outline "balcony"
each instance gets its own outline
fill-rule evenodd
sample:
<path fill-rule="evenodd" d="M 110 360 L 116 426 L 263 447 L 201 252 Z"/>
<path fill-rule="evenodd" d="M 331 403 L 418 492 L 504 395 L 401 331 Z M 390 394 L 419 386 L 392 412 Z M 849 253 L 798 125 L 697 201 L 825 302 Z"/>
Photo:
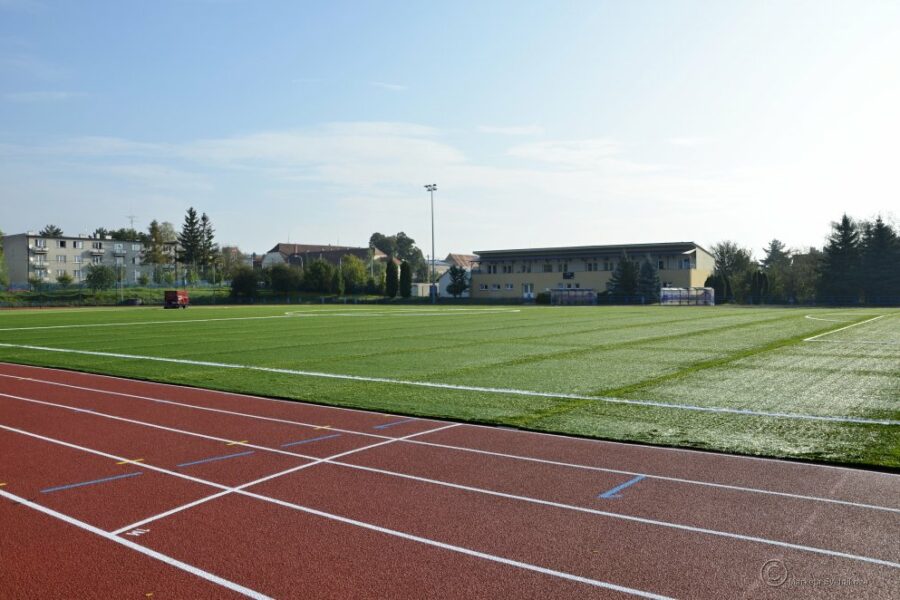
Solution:
<path fill-rule="evenodd" d="M 101 248 L 92 248 L 90 251 L 91 255 L 96 256 L 103 256 L 105 253 L 105 249 Z"/>
<path fill-rule="evenodd" d="M 31 246 L 30 248 L 31 252 L 35 253 L 36 254 L 47 254 L 49 250 L 45 247 Z"/>
<path fill-rule="evenodd" d="M 114 256 L 118 257 L 122 257 L 126 256 L 126 251 L 123 249 L 114 249 L 112 253 Z"/>

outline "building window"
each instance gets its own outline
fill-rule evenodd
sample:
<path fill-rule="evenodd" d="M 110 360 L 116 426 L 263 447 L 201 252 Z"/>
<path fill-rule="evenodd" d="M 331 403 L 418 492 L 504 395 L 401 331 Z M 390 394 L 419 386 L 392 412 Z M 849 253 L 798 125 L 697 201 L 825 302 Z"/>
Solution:
<path fill-rule="evenodd" d="M 139 279 L 141 274 L 139 270 L 134 270 L 133 275 L 135 283 L 136 281 L 137 283 Z"/>
<path fill-rule="evenodd" d="M 115 243 L 114 246 L 114 250 L 117 251 L 123 251 L 124 249 L 124 244 L 120 243 Z"/>
<path fill-rule="evenodd" d="M 505 274 L 512 274 L 513 272 L 513 266 L 511 265 L 503 265 L 502 268 L 502 272 Z"/>
<path fill-rule="evenodd" d="M 497 272 L 497 265 L 493 264 L 489 264 L 487 267 L 487 273 L 490 274 L 496 274 Z"/>
<path fill-rule="evenodd" d="M 482 291 L 484 291 L 488 290 L 488 285 L 483 283 L 479 285 L 479 289 Z"/>
<path fill-rule="evenodd" d="M 131 246 L 131 250 L 134 251 L 140 251 L 143 249 L 142 248 L 141 244 L 132 244 Z"/>
<path fill-rule="evenodd" d="M 79 249 L 83 249 L 84 247 L 84 242 L 82 241 L 73 241 L 72 246 L 74 248 Z"/>
<path fill-rule="evenodd" d="M 491 291 L 498 291 L 502 288 L 500 288 L 500 284 L 491 284 Z"/>
<path fill-rule="evenodd" d="M 93 256 L 92 259 L 92 264 L 97 265 L 101 264 L 102 257 L 100 256 Z"/>
<path fill-rule="evenodd" d="M 604 263 L 604 270 L 606 271 L 610 271 L 614 270 L 614 261 L 607 259 Z"/>
<path fill-rule="evenodd" d="M 658 259 L 658 268 L 659 270 L 663 270 L 666 268 L 665 265 L 665 260 L 660 259 L 659 261 Z"/>
<path fill-rule="evenodd" d="M 73 276 L 75 279 L 80 280 L 82 277 L 82 271 L 80 270 L 74 270 L 73 272 Z"/>
<path fill-rule="evenodd" d="M 43 239 L 36 239 L 35 242 L 35 247 L 42 248 L 46 248 L 47 244 L 47 240 Z"/>
<path fill-rule="evenodd" d="M 544 264 L 543 267 L 543 272 L 546 273 L 550 273 L 553 271 L 552 264 Z"/>
<path fill-rule="evenodd" d="M 60 248 L 66 248 L 66 240 L 57 240 L 57 247 Z"/>
<path fill-rule="evenodd" d="M 692 262 L 690 258 L 685 258 L 680 260 L 680 268 L 682 269 L 686 269 L 688 270 L 693 268 Z"/>
<path fill-rule="evenodd" d="M 66 255 L 57 255 L 56 257 L 56 261 L 59 263 L 66 263 Z"/>
<path fill-rule="evenodd" d="M 103 242 L 98 241 L 94 241 L 93 243 L 92 241 L 92 248 L 95 249 L 103 249 Z"/>
<path fill-rule="evenodd" d="M 115 260 L 115 265 L 118 266 L 122 266 L 124 263 L 124 258 L 122 257 L 116 257 Z"/>
<path fill-rule="evenodd" d="M 505 284 L 505 289 L 508 290 L 512 290 L 514 289 L 514 285 L 512 283 L 509 283 Z"/>
<path fill-rule="evenodd" d="M 83 262 L 83 258 L 81 255 L 77 255 L 73 257 L 73 262 L 77 264 L 79 264 Z"/>
<path fill-rule="evenodd" d="M 559 272 L 566 272 L 568 271 L 568 267 L 567 263 L 560 263 L 559 262 L 558 267 Z"/>

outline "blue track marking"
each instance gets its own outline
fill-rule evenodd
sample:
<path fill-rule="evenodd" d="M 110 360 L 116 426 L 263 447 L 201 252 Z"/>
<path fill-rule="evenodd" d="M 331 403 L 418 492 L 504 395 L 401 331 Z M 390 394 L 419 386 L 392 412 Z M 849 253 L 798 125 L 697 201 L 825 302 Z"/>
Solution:
<path fill-rule="evenodd" d="M 380 425 L 374 426 L 374 429 L 383 429 L 391 427 L 397 425 L 418 420 L 414 418 L 405 419 L 393 422 Z"/>
<path fill-rule="evenodd" d="M 142 474 L 142 472 L 136 472 L 114 476 L 89 481 L 53 487 L 41 490 L 42 493 L 48 493 L 84 486 L 92 485 L 106 482 L 121 479 L 137 476 Z"/>
<path fill-rule="evenodd" d="M 282 444 L 281 447 L 287 447 L 309 443 L 332 438 L 340 437 L 341 434 L 333 434 L 329 435 L 325 435 L 308 439 Z"/>
<path fill-rule="evenodd" d="M 616 498 L 620 497 L 617 493 L 628 487 L 639 482 L 646 477 L 644 475 L 640 475 L 628 481 L 605 492 L 598 495 L 597 498 L 608 499 Z"/>
<path fill-rule="evenodd" d="M 178 464 L 177 467 L 185 467 L 194 465 L 199 464 L 228 459 L 235 458 L 248 455 L 254 453 L 255 451 L 252 450 L 248 451 L 225 455 L 212 457 L 194 461 Z"/>

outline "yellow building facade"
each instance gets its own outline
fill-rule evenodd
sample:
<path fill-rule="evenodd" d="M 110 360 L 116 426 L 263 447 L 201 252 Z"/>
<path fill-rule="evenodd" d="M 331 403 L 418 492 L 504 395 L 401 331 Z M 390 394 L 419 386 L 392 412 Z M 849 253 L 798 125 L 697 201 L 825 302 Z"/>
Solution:
<path fill-rule="evenodd" d="M 667 243 L 498 250 L 478 251 L 479 260 L 471 275 L 471 297 L 477 299 L 532 299 L 539 293 L 555 289 L 592 289 L 597 292 L 607 291 L 607 283 L 624 253 L 632 260 L 642 261 L 647 257 L 658 267 L 660 281 L 663 287 L 701 287 L 714 270 L 714 259 L 708 251 L 693 242 L 673 242 Z"/>

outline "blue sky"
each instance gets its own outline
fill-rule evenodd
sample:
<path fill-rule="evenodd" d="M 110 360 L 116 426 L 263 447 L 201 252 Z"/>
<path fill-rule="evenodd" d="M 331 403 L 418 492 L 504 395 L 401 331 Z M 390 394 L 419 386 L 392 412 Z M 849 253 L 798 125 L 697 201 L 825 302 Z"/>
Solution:
<path fill-rule="evenodd" d="M 431 232 L 425 183 L 436 182 L 436 254 L 511 247 L 691 240 L 704 244 L 730 238 L 757 250 L 775 236 L 793 246 L 819 245 L 840 213 L 896 218 L 900 199 L 896 148 L 900 127 L 900 2 L 577 2 L 282 2 L 227 0 L 89 1 L 0 0 L 0 226 L 6 233 L 33 230 L 53 221 L 70 234 L 126 225 L 132 213 L 142 229 L 153 218 L 179 223 L 188 205 L 210 214 L 222 242 L 260 253 L 280 241 L 365 245 L 371 232 L 407 231 L 428 252 Z"/>

